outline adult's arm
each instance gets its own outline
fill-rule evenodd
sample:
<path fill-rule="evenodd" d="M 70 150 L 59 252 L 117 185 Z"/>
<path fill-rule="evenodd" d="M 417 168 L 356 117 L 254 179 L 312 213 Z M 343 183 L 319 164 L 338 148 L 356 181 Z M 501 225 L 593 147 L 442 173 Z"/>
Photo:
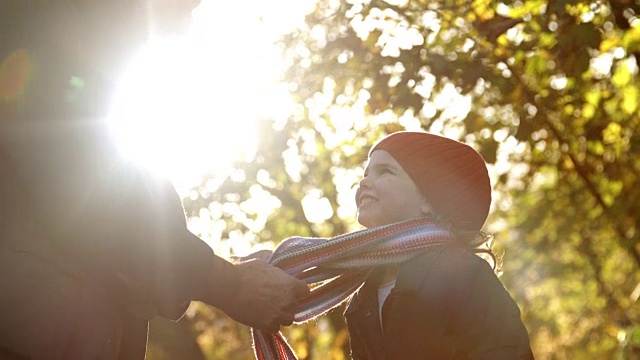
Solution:
<path fill-rule="evenodd" d="M 147 318 L 157 315 L 178 320 L 191 300 L 199 300 L 219 308 L 238 321 L 268 331 L 276 331 L 279 325 L 290 324 L 293 319 L 292 308 L 298 298 L 308 291 L 305 284 L 260 260 L 234 265 L 215 255 L 207 244 L 188 231 L 180 198 L 170 183 L 126 161 L 118 155 L 103 129 L 72 124 L 50 127 L 18 127 L 0 137 L 19 180 L 23 183 L 31 209 L 25 213 L 42 226 L 48 237 L 45 241 L 63 258 L 84 268 L 106 286 L 114 297 L 140 316 Z"/>
<path fill-rule="evenodd" d="M 98 226 L 110 237 L 104 241 L 92 244 L 97 248 L 84 250 L 91 253 L 114 272 L 132 280 L 134 286 L 139 286 L 152 300 L 159 315 L 174 319 L 179 318 L 190 301 L 198 300 L 219 308 L 238 321 L 269 332 L 277 331 L 280 325 L 290 325 L 293 321 L 293 310 L 298 300 L 309 292 L 305 284 L 260 259 L 233 264 L 215 255 L 206 243 L 188 231 L 181 201 L 173 186 L 167 181 L 128 165 L 122 165 L 120 172 L 98 189 L 95 195 L 96 216 L 85 216 L 86 228 L 99 237 L 95 231 Z M 108 224 L 120 224 L 120 234 L 114 234 Z M 104 258 L 103 254 L 119 254 L 113 259 Z M 110 221 L 102 221 L 100 216 L 104 216 Z"/>

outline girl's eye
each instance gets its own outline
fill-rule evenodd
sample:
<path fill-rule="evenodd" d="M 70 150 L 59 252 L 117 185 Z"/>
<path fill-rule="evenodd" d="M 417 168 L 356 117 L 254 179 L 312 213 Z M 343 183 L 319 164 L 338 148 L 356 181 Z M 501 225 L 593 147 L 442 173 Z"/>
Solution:
<path fill-rule="evenodd" d="M 393 169 L 385 166 L 381 166 L 379 167 L 375 167 L 364 172 L 363 178 L 365 178 L 373 174 L 374 175 L 381 175 L 389 173 L 392 174 L 394 173 Z"/>

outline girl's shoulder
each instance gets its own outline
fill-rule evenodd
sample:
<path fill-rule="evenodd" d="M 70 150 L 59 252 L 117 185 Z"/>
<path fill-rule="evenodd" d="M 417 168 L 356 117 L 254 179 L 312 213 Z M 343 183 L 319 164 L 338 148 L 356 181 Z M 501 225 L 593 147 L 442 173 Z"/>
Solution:
<path fill-rule="evenodd" d="M 492 271 L 489 263 L 485 260 L 470 250 L 461 247 L 451 246 L 438 246 L 429 249 L 409 260 L 405 262 L 402 266 L 410 269 L 414 269 L 418 271 L 423 271 L 434 267 L 444 271 L 453 271 L 457 272 L 464 271 L 474 271 L 480 268 L 487 268 Z"/>
<path fill-rule="evenodd" d="M 458 247 L 450 247 L 442 246 L 430 249 L 411 259 L 402 264 L 399 270 L 397 278 L 396 286 L 401 288 L 416 289 L 427 286 L 456 286 L 463 284 L 477 281 L 482 278 L 486 278 L 489 281 L 499 281 L 489 263 L 474 253 L 466 249 Z"/>

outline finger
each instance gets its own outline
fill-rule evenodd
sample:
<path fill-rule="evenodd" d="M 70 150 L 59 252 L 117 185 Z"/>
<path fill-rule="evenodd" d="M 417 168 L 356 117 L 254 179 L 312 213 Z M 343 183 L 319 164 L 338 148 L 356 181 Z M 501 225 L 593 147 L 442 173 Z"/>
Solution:
<path fill-rule="evenodd" d="M 287 326 L 292 325 L 295 319 L 295 317 L 293 313 L 286 313 L 281 317 L 280 321 L 280 325 L 285 326 Z"/>
<path fill-rule="evenodd" d="M 290 313 L 292 313 L 299 307 L 300 301 L 305 297 L 289 297 L 289 298 L 281 302 L 280 310 Z"/>
<path fill-rule="evenodd" d="M 277 324 L 273 324 L 275 325 L 269 325 L 259 330 L 261 330 L 266 333 L 270 334 L 274 334 L 280 331 L 280 326 Z"/>
<path fill-rule="evenodd" d="M 261 250 L 245 256 L 234 256 L 230 257 L 230 260 L 235 263 L 240 263 L 255 260 L 267 261 L 271 255 L 272 251 L 268 250 Z"/>
<path fill-rule="evenodd" d="M 247 258 L 254 259 L 258 259 L 266 261 L 268 260 L 272 253 L 272 251 L 270 250 L 260 250 L 258 251 L 253 253 L 247 256 Z"/>
<path fill-rule="evenodd" d="M 270 319 L 269 320 L 265 319 L 266 321 L 259 325 L 255 323 L 254 327 L 265 333 L 272 334 L 277 333 L 280 329 L 280 317 L 274 317 Z"/>
<path fill-rule="evenodd" d="M 310 294 L 310 289 L 304 282 L 300 281 L 298 285 L 294 288 L 294 294 L 298 300 L 306 297 Z"/>

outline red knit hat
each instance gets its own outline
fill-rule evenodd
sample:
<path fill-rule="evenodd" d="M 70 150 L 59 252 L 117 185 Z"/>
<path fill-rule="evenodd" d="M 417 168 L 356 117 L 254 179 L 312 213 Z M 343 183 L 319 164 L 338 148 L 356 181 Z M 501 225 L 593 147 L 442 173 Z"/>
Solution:
<path fill-rule="evenodd" d="M 491 186 L 485 161 L 480 154 L 471 147 L 463 143 L 437 135 L 424 132 L 396 132 L 382 139 L 371 148 L 369 156 L 376 150 L 384 150 L 390 153 L 399 163 L 417 185 L 429 203 L 437 213 L 459 230 L 472 231 L 479 231 L 485 223 L 491 203 Z"/>

